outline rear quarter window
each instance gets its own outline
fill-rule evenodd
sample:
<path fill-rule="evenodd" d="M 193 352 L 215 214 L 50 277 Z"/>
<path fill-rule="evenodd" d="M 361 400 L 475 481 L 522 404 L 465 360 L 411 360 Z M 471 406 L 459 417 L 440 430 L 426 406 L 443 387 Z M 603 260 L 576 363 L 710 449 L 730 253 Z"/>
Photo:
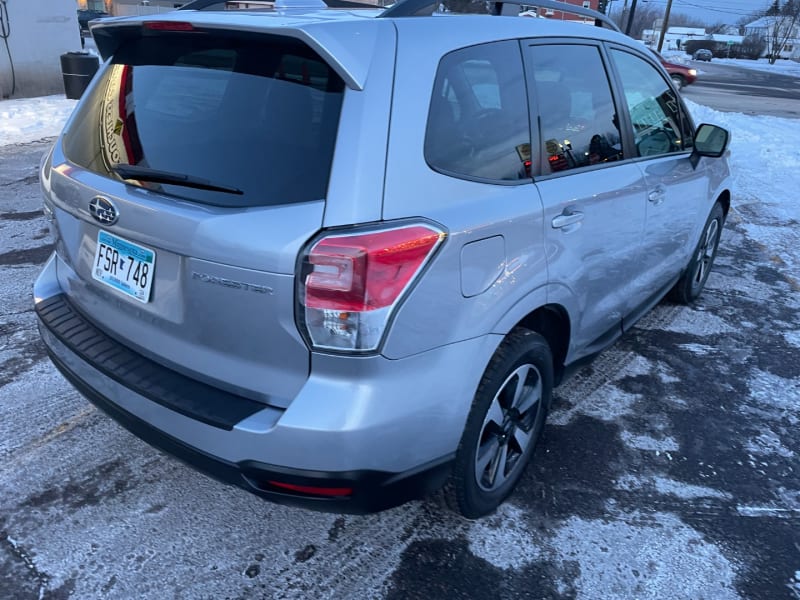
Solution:
<path fill-rule="evenodd" d="M 265 206 L 323 199 L 326 194 L 344 88 L 342 80 L 319 56 L 300 42 L 274 36 L 215 36 L 187 34 L 176 34 L 130 40 L 122 46 L 102 73 L 90 97 L 85 99 L 64 139 L 64 150 L 68 159 L 81 166 L 115 179 L 114 166 L 133 165 L 200 178 L 219 186 L 240 190 L 239 194 L 144 181 L 130 183 L 205 204 L 224 206 Z"/>
<path fill-rule="evenodd" d="M 505 41 L 460 49 L 443 57 L 438 68 L 428 115 L 424 150 L 426 162 L 434 169 L 450 176 L 496 182 L 509 182 L 530 181 L 530 129 L 521 53 L 517 42 Z"/>

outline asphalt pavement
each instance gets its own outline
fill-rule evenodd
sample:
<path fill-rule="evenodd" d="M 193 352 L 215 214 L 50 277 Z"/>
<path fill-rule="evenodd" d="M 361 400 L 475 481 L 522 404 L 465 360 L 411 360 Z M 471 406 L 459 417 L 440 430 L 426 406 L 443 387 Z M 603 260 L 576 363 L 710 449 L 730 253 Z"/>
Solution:
<path fill-rule="evenodd" d="M 329 515 L 277 506 L 209 479 L 142 443 L 95 409 L 62 379 L 47 359 L 36 333 L 30 285 L 51 250 L 49 224 L 43 215 L 35 170 L 48 142 L 0 147 L 0 599 L 80 598 L 193 599 L 250 598 L 687 598 L 800 598 L 800 435 L 800 276 L 763 245 L 745 234 L 744 223 L 775 224 L 756 204 L 732 210 L 706 292 L 693 308 L 662 303 L 625 337 L 556 392 L 555 405 L 541 443 L 517 492 L 495 515 L 472 523 L 449 513 L 435 497 L 366 517 Z"/>
<path fill-rule="evenodd" d="M 800 78 L 782 74 L 741 68 L 727 64 L 718 64 L 713 61 L 689 61 L 689 65 L 699 70 L 697 82 L 682 89 L 682 94 L 695 102 L 713 107 L 717 110 L 755 115 L 765 115 L 789 118 L 800 118 Z"/>

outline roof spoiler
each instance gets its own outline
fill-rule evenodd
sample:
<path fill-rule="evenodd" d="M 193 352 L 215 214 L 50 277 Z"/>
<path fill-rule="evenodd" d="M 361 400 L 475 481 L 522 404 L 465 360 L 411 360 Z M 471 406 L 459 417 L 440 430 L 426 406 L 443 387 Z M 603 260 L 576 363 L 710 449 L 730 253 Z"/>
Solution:
<path fill-rule="evenodd" d="M 512 7 L 529 6 L 569 13 L 593 19 L 598 27 L 605 26 L 617 32 L 622 33 L 619 27 L 606 15 L 590 9 L 553 0 L 500 0 L 502 1 L 489 2 L 491 14 L 504 16 L 518 14 L 519 9 L 514 13 Z M 380 16 L 389 18 L 431 15 L 439 6 L 441 0 L 401 0 L 384 11 Z"/>

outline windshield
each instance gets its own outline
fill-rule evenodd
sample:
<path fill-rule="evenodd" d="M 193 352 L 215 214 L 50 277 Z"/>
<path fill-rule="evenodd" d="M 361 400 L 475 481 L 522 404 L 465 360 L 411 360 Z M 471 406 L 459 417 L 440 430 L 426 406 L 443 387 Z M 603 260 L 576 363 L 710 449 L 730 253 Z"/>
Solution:
<path fill-rule="evenodd" d="M 326 193 L 344 87 L 340 78 L 309 47 L 293 40 L 271 36 L 225 36 L 190 33 L 132 39 L 123 45 L 103 71 L 90 97 L 85 98 L 64 140 L 64 152 L 72 162 L 108 177 L 122 179 L 114 170 L 118 165 L 134 165 L 211 183 L 212 190 L 174 184 L 168 181 L 125 180 L 132 184 L 202 203 L 223 206 L 263 206 L 323 199 Z"/>

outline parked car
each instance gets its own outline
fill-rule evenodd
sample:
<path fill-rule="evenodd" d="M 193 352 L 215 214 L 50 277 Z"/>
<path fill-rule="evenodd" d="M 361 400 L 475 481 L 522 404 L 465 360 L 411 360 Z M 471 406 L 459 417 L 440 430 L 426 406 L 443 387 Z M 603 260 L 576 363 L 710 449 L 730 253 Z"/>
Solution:
<path fill-rule="evenodd" d="M 651 51 L 658 59 L 663 67 L 669 74 L 675 86 L 680 90 L 687 85 L 694 83 L 697 78 L 697 70 L 677 63 L 673 63 L 666 60 L 657 52 L 651 49 Z"/>
<path fill-rule="evenodd" d="M 569 7 L 609 28 L 541 19 L 430 15 L 437 4 L 408 0 L 384 10 L 253 12 L 195 10 L 101 22 L 92 31 L 105 60 L 40 169 L 45 212 L 52 219 L 56 247 L 35 283 L 34 297 L 42 338 L 55 365 L 88 399 L 141 438 L 209 474 L 273 501 L 339 512 L 376 511 L 440 489 L 454 508 L 471 519 L 491 512 L 514 490 L 542 432 L 555 385 L 616 340 L 668 292 L 678 302 L 693 303 L 705 287 L 732 198 L 725 129 L 695 124 L 659 62 L 600 13 Z"/>
<path fill-rule="evenodd" d="M 713 55 L 711 50 L 701 48 L 696 51 L 693 56 L 693 60 L 711 62 Z"/>
<path fill-rule="evenodd" d="M 109 17 L 112 15 L 104 11 L 84 9 L 77 9 L 77 16 L 79 25 L 79 29 L 82 37 L 88 37 L 90 34 L 89 27 L 89 23 L 93 20 Z"/>

